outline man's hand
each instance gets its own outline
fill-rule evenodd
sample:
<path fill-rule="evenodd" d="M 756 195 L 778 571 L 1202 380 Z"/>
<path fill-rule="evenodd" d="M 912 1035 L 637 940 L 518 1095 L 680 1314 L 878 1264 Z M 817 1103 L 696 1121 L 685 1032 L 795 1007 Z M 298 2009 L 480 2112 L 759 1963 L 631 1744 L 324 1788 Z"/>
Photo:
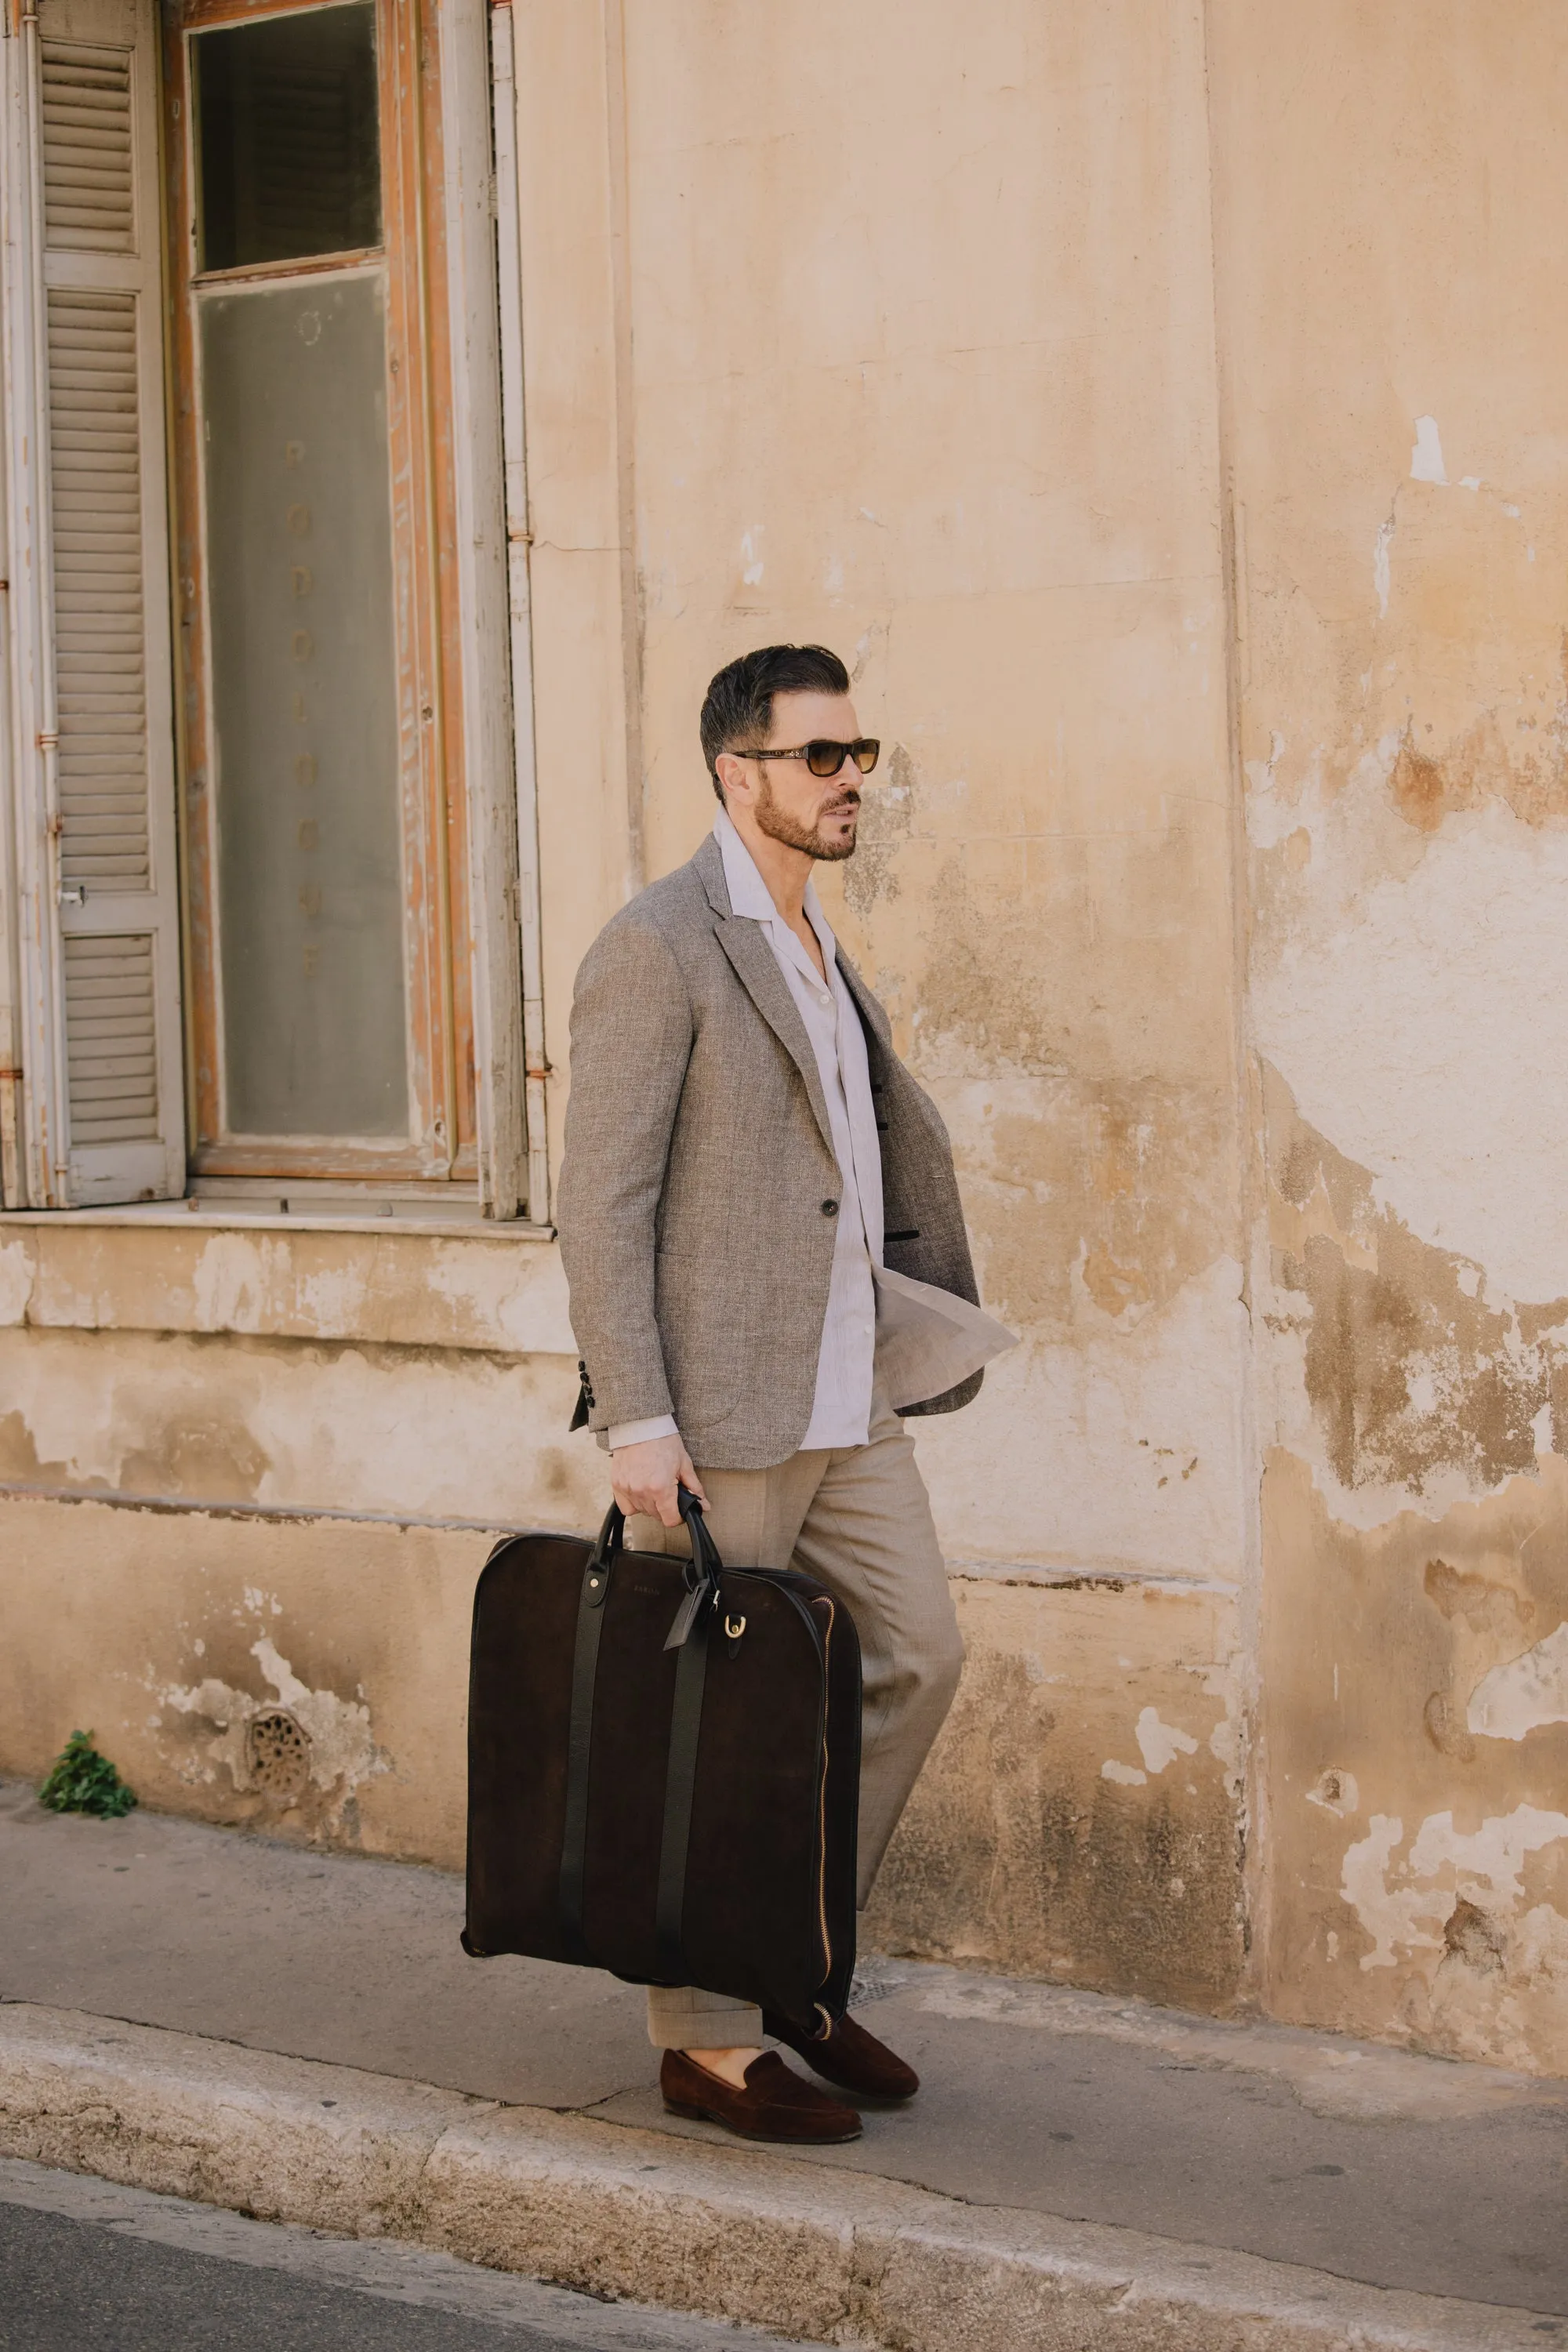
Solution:
<path fill-rule="evenodd" d="M 623 1447 L 611 1454 L 612 1486 L 615 1500 L 628 1517 L 636 1514 L 658 1517 L 666 1528 L 674 1528 L 679 1522 L 677 1484 L 683 1485 L 705 1505 L 709 1502 L 682 1440 L 677 1435 L 663 1435 Z"/>

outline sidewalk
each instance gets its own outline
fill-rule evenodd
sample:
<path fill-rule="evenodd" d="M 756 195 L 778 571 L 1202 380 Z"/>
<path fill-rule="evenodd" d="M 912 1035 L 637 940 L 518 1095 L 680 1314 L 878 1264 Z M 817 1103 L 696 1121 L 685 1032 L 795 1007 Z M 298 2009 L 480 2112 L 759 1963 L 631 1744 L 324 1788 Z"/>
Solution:
<path fill-rule="evenodd" d="M 859 2144 L 777 2158 L 662 2115 L 637 1992 L 596 1975 L 511 1959 L 472 1963 L 458 1948 L 461 1885 L 436 1871 L 321 1854 L 142 1812 L 112 1824 L 46 1815 L 23 1787 L 0 1788 L 0 2149 L 171 2189 L 168 2115 L 202 2116 L 212 2169 L 181 2192 L 245 2203 L 244 2166 L 263 2164 L 262 2140 L 303 2132 L 298 2178 L 325 2179 L 311 2137 L 355 2114 L 385 2147 L 426 2148 L 384 2228 L 578 2284 L 827 2338 L 846 2326 L 900 2345 L 1568 2345 L 1568 2087 L 1270 2025 L 1224 2024 L 1127 2002 L 910 1963 L 867 1961 L 868 2021 L 922 2071 L 927 2087 L 910 2109 L 870 2113 Z M 885 2283 L 862 2278 L 868 2247 L 885 2239 L 913 2263 L 944 2317 L 894 2316 Z M 676 2259 L 659 2234 L 700 2207 L 733 2260 Z M 839 2300 L 810 2284 L 849 2231 Z M 577 2254 L 566 2182 L 594 2223 L 595 2251 Z M 287 2211 L 355 2233 L 352 2197 L 331 2212 Z M 467 2222 L 438 2182 L 464 2172 Z M 252 2152 L 216 2155 L 226 2118 Z M 639 2201 L 637 2227 L 605 2221 L 627 2195 Z M 1026 2272 L 1035 2301 L 1003 2318 Z M 312 2069 L 358 2070 L 322 2091 Z M 492 2162 L 511 2188 L 473 2185 Z M 106 2036 L 94 2020 L 157 2030 Z M 545 2180 L 562 2189 L 547 2231 Z M 1067 2326 L 1078 2279 L 1089 2301 Z"/>

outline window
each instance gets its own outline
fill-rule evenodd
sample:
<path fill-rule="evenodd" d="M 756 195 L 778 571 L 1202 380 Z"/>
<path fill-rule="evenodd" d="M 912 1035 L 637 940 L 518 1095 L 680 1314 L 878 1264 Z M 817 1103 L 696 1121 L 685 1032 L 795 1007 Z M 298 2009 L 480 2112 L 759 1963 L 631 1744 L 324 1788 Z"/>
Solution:
<path fill-rule="evenodd" d="M 474 1061 L 466 959 L 453 950 L 468 933 L 464 804 L 448 782 L 461 768 L 460 730 L 440 549 L 451 540 L 450 456 L 435 433 L 444 350 L 422 155 L 428 93 L 418 69 L 410 10 L 371 0 L 309 8 L 187 7 L 168 54 L 175 275 L 180 621 L 184 657 L 191 1018 L 195 1046 L 193 1166 L 198 1174 L 475 1180 Z"/>
<path fill-rule="evenodd" d="M 500 460 L 497 362 L 482 5 L 458 0 L 43 0 L 13 54 L 5 202 L 42 255 L 42 287 L 6 286 L 7 377 L 16 376 L 8 506 L 13 572 L 31 587 L 14 636 L 14 740 L 37 803 L 17 831 L 29 1199 L 37 1206 L 157 1198 L 197 1188 L 369 1186 L 449 1214 L 468 1202 L 514 1216 L 524 1170 L 515 795 L 508 802 L 506 580 Z M 470 114 L 462 145 L 486 161 L 457 172 L 442 85 L 455 55 Z M 28 152 L 41 160 L 42 219 L 25 218 Z"/>

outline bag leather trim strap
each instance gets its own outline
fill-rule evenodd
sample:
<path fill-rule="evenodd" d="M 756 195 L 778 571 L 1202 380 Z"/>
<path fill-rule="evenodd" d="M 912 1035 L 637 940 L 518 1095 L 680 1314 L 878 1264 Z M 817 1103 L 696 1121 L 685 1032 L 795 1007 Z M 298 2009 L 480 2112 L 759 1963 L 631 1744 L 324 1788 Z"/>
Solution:
<path fill-rule="evenodd" d="M 683 1914 L 690 1828 L 708 1657 L 710 1621 L 706 1613 L 681 1647 L 678 1662 L 666 1787 L 656 1906 L 656 1958 L 660 1979 L 672 1984 L 685 1983 L 689 1973 L 682 1948 Z"/>
<path fill-rule="evenodd" d="M 709 1638 L 719 1594 L 721 1560 L 703 1521 L 700 1504 L 682 1487 L 679 1491 L 679 1507 L 690 1537 L 693 1561 L 689 1588 L 665 1647 L 679 1646 L 671 1722 L 656 1906 L 656 1957 L 661 1978 L 675 1985 L 685 1982 L 689 1974 L 682 1948 L 682 1927 L 690 1827 L 708 1659 Z"/>
<path fill-rule="evenodd" d="M 686 1579 L 687 1589 L 665 1646 L 679 1648 L 667 1771 L 656 1907 L 656 1951 L 661 1978 L 679 1985 L 688 1974 L 682 1948 L 684 1895 L 710 1628 L 719 1594 L 721 1560 L 702 1519 L 700 1504 L 682 1486 L 679 1502 L 691 1538 L 692 1557 Z M 583 1573 L 576 1623 L 567 1751 L 567 1773 L 560 1881 L 560 1906 L 565 1957 L 579 1965 L 595 1965 L 586 1942 L 584 1919 L 593 1727 L 600 1640 L 615 1556 L 622 1548 L 626 1520 L 613 1504 Z"/>
<path fill-rule="evenodd" d="M 579 1965 L 594 1965 L 583 1934 L 589 1789 L 594 1709 L 604 1605 L 608 1594 L 613 1559 L 624 1535 L 624 1519 L 618 1507 L 612 1505 L 584 1570 L 576 1624 L 569 1725 L 565 1810 L 560 1876 L 560 1907 L 567 1958 Z"/>

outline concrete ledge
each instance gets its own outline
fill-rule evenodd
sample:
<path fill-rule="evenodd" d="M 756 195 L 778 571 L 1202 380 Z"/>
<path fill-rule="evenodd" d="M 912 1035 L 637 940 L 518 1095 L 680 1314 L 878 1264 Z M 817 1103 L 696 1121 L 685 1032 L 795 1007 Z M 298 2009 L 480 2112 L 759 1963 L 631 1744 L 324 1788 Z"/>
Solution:
<path fill-rule="evenodd" d="M 75 2013 L 15 2003 L 0 2006 L 0 2153 L 355 2237 L 395 2236 L 500 2269 L 831 2343 L 868 2342 L 906 2352 L 1538 2352 L 1542 2336 L 1534 2314 L 1376 2290 L 1311 2271 L 1115 2229 L 960 2204 L 917 2189 L 784 2158 L 480 2101 L 435 2088 Z"/>

